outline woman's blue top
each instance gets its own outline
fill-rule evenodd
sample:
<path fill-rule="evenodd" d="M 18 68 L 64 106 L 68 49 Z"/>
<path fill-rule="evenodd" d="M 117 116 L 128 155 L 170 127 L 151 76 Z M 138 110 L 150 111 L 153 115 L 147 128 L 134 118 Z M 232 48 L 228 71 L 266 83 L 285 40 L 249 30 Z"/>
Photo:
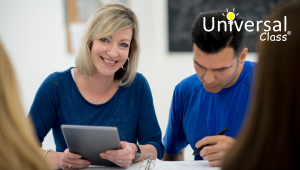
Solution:
<path fill-rule="evenodd" d="M 38 90 L 30 110 L 29 115 L 32 119 L 34 124 L 39 141 L 42 143 L 45 137 L 52 127 L 57 152 L 63 152 L 67 147 L 61 129 L 61 124 L 80 125 L 107 126 L 117 127 L 121 141 L 126 141 L 132 143 L 138 143 L 142 145 L 150 144 L 156 147 L 158 154 L 158 158 L 161 159 L 164 153 L 164 147 L 162 143 L 162 134 L 157 119 L 154 108 L 152 96 L 148 82 L 142 74 L 137 73 L 135 78 L 132 84 L 128 86 L 120 86 L 114 96 L 108 101 L 102 104 L 93 104 L 87 101 L 81 94 L 71 75 L 71 67 L 67 70 L 62 72 L 57 72 L 53 73 L 46 78 Z"/>

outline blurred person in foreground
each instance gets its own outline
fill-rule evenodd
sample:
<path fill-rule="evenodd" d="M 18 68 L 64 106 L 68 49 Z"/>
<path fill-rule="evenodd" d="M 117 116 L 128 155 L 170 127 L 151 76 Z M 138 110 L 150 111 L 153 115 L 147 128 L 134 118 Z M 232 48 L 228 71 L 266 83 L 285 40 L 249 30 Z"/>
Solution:
<path fill-rule="evenodd" d="M 46 157 L 53 168 L 72 169 L 78 169 L 86 167 L 90 165 L 89 161 L 81 159 L 81 155 L 69 152 L 61 130 L 61 124 L 104 126 L 113 126 L 118 128 L 122 149 L 116 150 L 109 150 L 100 154 L 101 158 L 106 159 L 122 167 L 127 167 L 133 162 L 138 162 L 143 160 L 145 154 L 151 153 L 161 159 L 164 152 L 164 148 L 161 138 L 161 130 L 158 123 L 154 108 L 150 87 L 145 77 L 141 74 L 136 72 L 137 70 L 139 54 L 138 23 L 135 14 L 128 8 L 120 4 L 108 4 L 98 9 L 87 21 L 77 53 L 75 62 L 76 68 L 72 67 L 62 72 L 56 72 L 48 76 L 41 85 L 37 92 L 29 113 L 34 123 L 39 140 L 42 143 L 48 132 L 52 129 L 56 147 L 56 152 L 47 150 L 42 152 L 47 153 Z"/>
<path fill-rule="evenodd" d="M 274 32 L 272 28 L 268 35 L 283 35 L 288 33 L 284 31 L 284 15 L 287 19 L 287 27 L 286 31 L 291 31 L 291 35 L 287 35 L 287 41 L 259 41 L 258 50 L 259 59 L 257 69 L 253 102 L 247 121 L 244 128 L 240 133 L 237 141 L 228 154 L 225 159 L 222 170 L 235 170 L 239 169 L 243 170 L 272 169 L 299 169 L 300 151 L 300 71 L 299 67 L 300 59 L 300 50 L 299 46 L 300 42 L 300 1 L 286 3 L 279 6 L 273 10 L 267 19 L 270 23 L 271 28 L 281 22 L 281 32 Z"/>
<path fill-rule="evenodd" d="M 51 169 L 40 151 L 38 141 L 33 128 L 30 120 L 26 119 L 25 113 L 22 105 L 20 99 L 18 85 L 14 71 L 11 63 L 0 41 L 0 170 L 32 170 Z"/>

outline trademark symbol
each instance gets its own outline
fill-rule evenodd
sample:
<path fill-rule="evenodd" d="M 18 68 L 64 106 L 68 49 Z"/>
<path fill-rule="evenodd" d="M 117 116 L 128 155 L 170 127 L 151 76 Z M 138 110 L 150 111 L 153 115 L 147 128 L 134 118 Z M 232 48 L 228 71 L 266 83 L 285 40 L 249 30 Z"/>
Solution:
<path fill-rule="evenodd" d="M 287 31 L 287 34 L 290 35 L 291 35 L 291 31 Z"/>

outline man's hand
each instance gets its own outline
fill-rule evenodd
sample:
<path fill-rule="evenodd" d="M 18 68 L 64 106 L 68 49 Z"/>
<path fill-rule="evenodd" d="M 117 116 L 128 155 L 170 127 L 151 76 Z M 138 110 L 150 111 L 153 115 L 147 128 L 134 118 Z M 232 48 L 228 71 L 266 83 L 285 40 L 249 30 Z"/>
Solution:
<path fill-rule="evenodd" d="M 198 148 L 204 145 L 209 144 L 209 146 L 204 147 L 200 152 L 200 156 L 203 157 L 204 160 L 208 160 L 211 166 L 221 166 L 223 162 L 225 156 L 228 151 L 235 142 L 235 141 L 236 140 L 231 137 L 222 135 L 219 135 L 215 136 L 209 136 L 202 139 L 198 141 L 195 145 L 196 148 Z"/>

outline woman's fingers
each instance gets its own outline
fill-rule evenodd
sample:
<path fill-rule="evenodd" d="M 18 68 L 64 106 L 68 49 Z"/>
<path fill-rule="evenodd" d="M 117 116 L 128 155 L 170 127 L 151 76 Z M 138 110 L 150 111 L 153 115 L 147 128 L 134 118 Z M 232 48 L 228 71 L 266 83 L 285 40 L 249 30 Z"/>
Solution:
<path fill-rule="evenodd" d="M 123 167 L 127 167 L 131 164 L 133 159 L 134 159 L 133 155 L 133 151 L 128 142 L 121 142 L 122 149 L 114 150 L 109 150 L 104 153 L 102 153 L 100 154 L 101 158 L 106 159 L 118 165 L 119 166 Z"/>
<path fill-rule="evenodd" d="M 77 158 L 81 158 L 82 156 L 81 155 L 69 152 L 69 151 L 68 147 L 64 152 L 64 155 L 68 158 L 74 159 Z"/>
<path fill-rule="evenodd" d="M 85 168 L 89 166 L 89 164 L 76 164 L 69 162 L 63 162 L 62 165 L 63 169 L 81 169 Z"/>
<path fill-rule="evenodd" d="M 81 157 L 81 155 L 69 152 L 69 151 L 68 147 L 64 152 L 61 158 L 60 165 L 62 169 L 81 169 L 89 166 L 90 164 L 90 162 L 86 160 L 82 159 L 80 159 Z"/>
<path fill-rule="evenodd" d="M 131 164 L 132 160 L 131 156 L 130 155 L 116 156 L 103 153 L 100 154 L 101 158 L 108 160 L 114 163 L 119 166 L 123 167 L 127 167 Z"/>

